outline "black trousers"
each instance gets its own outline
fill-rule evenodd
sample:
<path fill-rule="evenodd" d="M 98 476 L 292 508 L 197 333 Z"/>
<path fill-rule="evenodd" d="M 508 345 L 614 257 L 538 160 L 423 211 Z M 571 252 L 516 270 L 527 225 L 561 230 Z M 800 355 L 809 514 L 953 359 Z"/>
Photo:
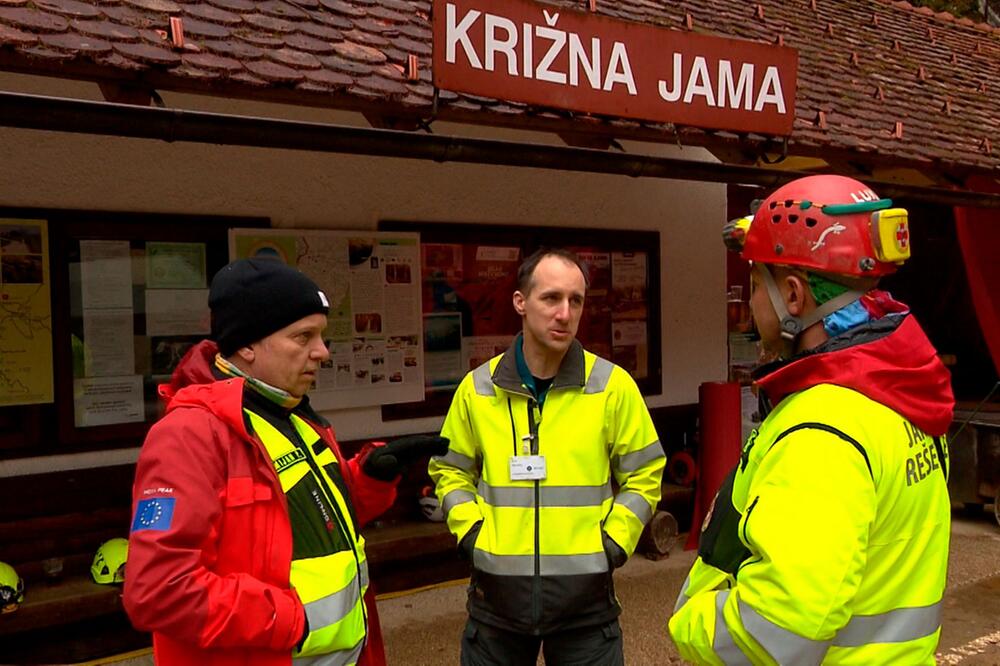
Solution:
<path fill-rule="evenodd" d="M 536 636 L 511 632 L 478 622 L 470 617 L 463 632 L 461 648 L 461 666 L 535 666 L 540 647 L 544 656 L 546 666 L 624 666 L 621 628 L 617 619 L 608 624 L 576 628 L 540 636 Z"/>

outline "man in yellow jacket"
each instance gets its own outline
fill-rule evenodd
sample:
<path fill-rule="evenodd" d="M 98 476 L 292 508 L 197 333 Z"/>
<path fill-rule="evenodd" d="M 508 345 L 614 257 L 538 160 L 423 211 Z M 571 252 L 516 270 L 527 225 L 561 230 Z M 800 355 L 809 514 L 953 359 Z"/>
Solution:
<path fill-rule="evenodd" d="M 954 407 L 949 374 L 907 307 L 876 288 L 877 278 L 890 273 L 910 255 L 907 213 L 854 179 L 827 175 L 802 178 L 783 186 L 761 204 L 755 215 L 726 225 L 726 243 L 753 262 L 751 308 L 765 349 L 779 358 L 755 372 L 764 421 L 746 440 L 739 463 L 723 484 L 702 529 L 698 556 L 679 597 L 668 628 L 684 659 L 703 664 L 933 664 L 940 631 L 941 602 L 945 586 L 950 524 L 947 433 Z"/>
<path fill-rule="evenodd" d="M 584 350 L 575 337 L 585 301 L 586 274 L 574 254 L 561 250 L 540 250 L 522 263 L 512 304 L 522 319 L 522 330 L 508 350 L 468 374 L 458 388 L 441 433 L 451 439 L 448 454 L 431 460 L 429 470 L 448 522 L 472 568 L 468 605 L 470 616 L 462 638 L 462 665 L 534 666 L 540 647 L 549 666 L 564 664 L 622 665 L 622 641 L 611 571 L 625 563 L 660 498 L 664 454 L 641 394 L 627 371 Z"/>

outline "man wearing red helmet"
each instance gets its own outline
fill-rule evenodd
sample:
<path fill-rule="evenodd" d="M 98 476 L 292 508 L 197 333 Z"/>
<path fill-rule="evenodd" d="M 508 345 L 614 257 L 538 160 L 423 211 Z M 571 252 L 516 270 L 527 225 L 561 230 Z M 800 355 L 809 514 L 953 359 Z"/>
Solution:
<path fill-rule="evenodd" d="M 764 420 L 745 442 L 740 461 L 723 484 L 702 527 L 698 557 L 682 589 L 668 628 L 683 657 L 697 663 L 868 664 L 934 664 L 948 556 L 950 505 L 947 490 L 948 453 L 945 436 L 954 408 L 949 374 L 907 307 L 876 288 L 879 277 L 890 273 L 910 255 L 907 213 L 854 179 L 829 175 L 801 178 L 778 189 L 750 217 L 730 223 L 723 232 L 728 245 L 753 263 L 751 306 L 764 348 L 779 358 L 754 373 Z"/>

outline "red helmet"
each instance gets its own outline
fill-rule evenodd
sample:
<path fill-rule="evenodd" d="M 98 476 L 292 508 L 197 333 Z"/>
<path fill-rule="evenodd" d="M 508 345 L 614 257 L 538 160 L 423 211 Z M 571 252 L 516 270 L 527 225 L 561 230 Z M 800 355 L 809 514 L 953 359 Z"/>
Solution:
<path fill-rule="evenodd" d="M 745 220 L 729 223 L 724 234 L 730 247 L 741 248 L 741 257 L 755 262 L 795 266 L 827 273 L 856 277 L 879 277 L 892 273 L 910 254 L 907 214 L 904 209 L 892 208 L 892 200 L 879 198 L 869 187 L 854 179 L 836 175 L 818 175 L 797 179 L 779 188 L 761 204 L 749 226 Z"/>

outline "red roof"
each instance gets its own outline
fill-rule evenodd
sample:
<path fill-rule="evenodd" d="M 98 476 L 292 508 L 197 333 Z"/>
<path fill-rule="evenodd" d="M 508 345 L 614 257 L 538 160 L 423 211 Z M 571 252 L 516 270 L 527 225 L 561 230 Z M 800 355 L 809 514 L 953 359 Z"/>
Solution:
<path fill-rule="evenodd" d="M 390 125 L 390 118 L 426 118 L 432 113 L 430 1 L 426 0 L 109 0 L 88 3 L 72 0 L 0 0 L 0 69 L 95 80 L 121 80 L 159 88 L 362 110 Z M 991 170 L 1000 166 L 1000 89 L 994 76 L 1000 67 L 1000 30 L 901 2 L 874 0 L 773 0 L 757 3 L 734 0 L 665 3 L 657 0 L 596 0 L 597 13 L 674 29 L 782 44 L 798 49 L 800 58 L 795 128 L 788 144 L 792 153 L 910 163 L 917 166 L 968 167 Z M 747 137 L 617 119 L 589 117 L 515 103 L 441 91 L 436 118 L 635 138 L 718 145 L 722 141 L 765 141 L 764 137 Z M 182 19 L 183 45 L 171 41 L 170 17 Z M 588 2 L 558 2 L 560 6 L 586 11 Z"/>

